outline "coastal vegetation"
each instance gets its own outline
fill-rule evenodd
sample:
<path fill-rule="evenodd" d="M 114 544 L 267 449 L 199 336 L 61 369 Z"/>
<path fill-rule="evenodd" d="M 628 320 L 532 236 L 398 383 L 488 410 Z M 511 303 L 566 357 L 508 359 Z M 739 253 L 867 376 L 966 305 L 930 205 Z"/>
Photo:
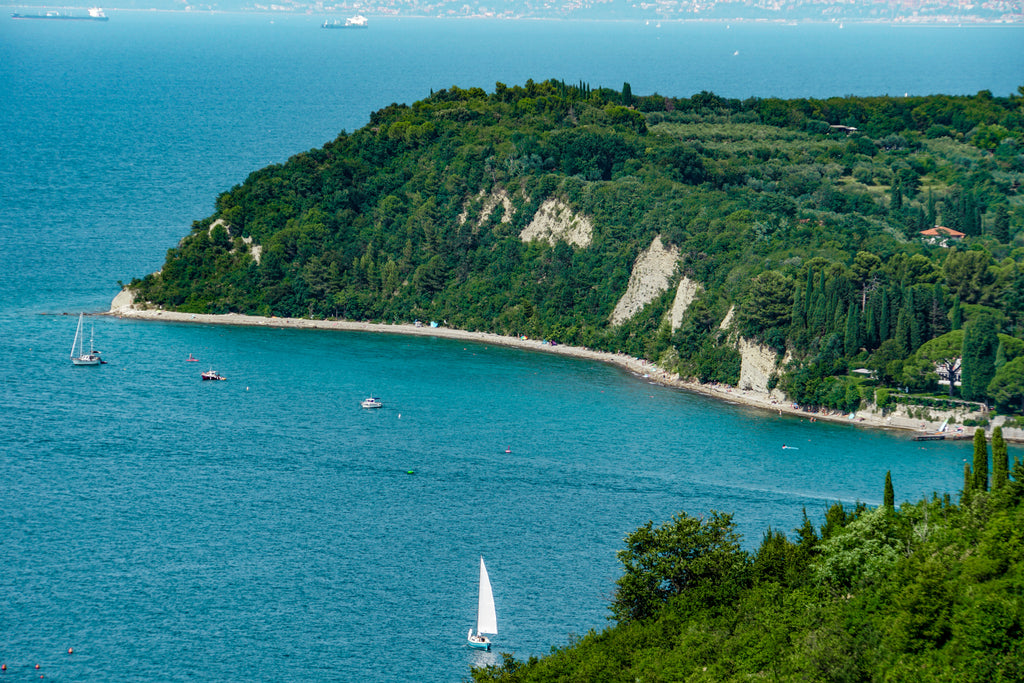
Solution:
<path fill-rule="evenodd" d="M 627 83 L 619 90 L 549 80 L 485 90 L 451 87 L 410 105 L 394 104 L 373 114 L 365 127 L 257 172 L 217 198 L 215 214 L 199 221 L 169 254 L 161 271 L 129 283 L 139 305 L 186 311 L 403 322 L 428 319 L 450 327 L 545 339 L 645 358 L 685 378 L 736 385 L 740 380 L 740 341 L 772 350 L 777 362 L 768 385 L 802 406 L 850 412 L 865 404 L 894 405 L 912 393 L 921 401 L 971 402 L 1010 414 L 1024 410 L 1024 87 L 1012 98 L 993 95 L 734 100 L 703 91 L 688 98 L 633 94 Z"/>
<path fill-rule="evenodd" d="M 743 551 L 731 515 L 712 511 L 703 519 L 680 513 L 657 528 L 651 522 L 629 534 L 618 556 L 624 568 L 610 606 L 614 624 L 600 633 L 592 631 L 543 657 L 520 661 L 505 653 L 502 663 L 472 670 L 473 681 L 518 683 L 575 680 L 600 681 L 1018 681 L 1024 679 L 1024 465 L 1017 459 L 1010 478 L 1005 444 L 997 427 L 992 440 L 992 480 L 989 488 L 989 452 L 983 429 L 976 430 L 974 468 L 966 464 L 965 487 L 958 505 L 947 495 L 897 506 L 887 473 L 883 505 L 877 507 L 832 505 L 818 529 L 806 517 L 791 541 L 784 533 L 768 528 L 757 550 Z"/>

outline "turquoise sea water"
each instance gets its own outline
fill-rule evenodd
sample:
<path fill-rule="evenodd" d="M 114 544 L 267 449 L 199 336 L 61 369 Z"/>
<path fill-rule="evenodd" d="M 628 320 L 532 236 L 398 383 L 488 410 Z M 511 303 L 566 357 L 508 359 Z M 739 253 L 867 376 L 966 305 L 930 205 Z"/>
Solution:
<path fill-rule="evenodd" d="M 378 21 L 366 32 L 320 31 L 317 19 L 112 13 L 107 25 L 0 21 L 0 317 L 7 360 L 0 372 L 0 656 L 10 680 L 217 680 L 459 681 L 471 665 L 499 660 L 463 644 L 474 615 L 477 556 L 486 556 L 498 607 L 497 650 L 539 656 L 574 634 L 604 627 L 623 535 L 650 519 L 661 522 L 677 512 L 733 511 L 749 547 L 768 526 L 789 530 L 835 501 L 879 503 L 885 471 L 891 469 L 898 499 L 956 490 L 971 444 L 915 444 L 904 436 L 774 416 L 659 387 L 602 364 L 446 340 L 332 332 L 195 326 L 89 318 L 109 365 L 74 369 L 67 362 L 76 312 L 106 310 L 117 283 L 159 268 L 166 249 L 212 209 L 214 196 L 259 168 L 364 124 L 372 110 L 456 83 L 464 87 L 551 77 L 683 96 L 706 88 L 728 96 L 1013 91 L 1024 68 L 1019 29 L 898 29 L 882 27 L 671 25 L 466 22 Z M 371 392 L 384 398 L 384 410 L 362 411 L 357 402 Z M 197 375 L 212 366 L 230 379 L 203 384 Z"/>

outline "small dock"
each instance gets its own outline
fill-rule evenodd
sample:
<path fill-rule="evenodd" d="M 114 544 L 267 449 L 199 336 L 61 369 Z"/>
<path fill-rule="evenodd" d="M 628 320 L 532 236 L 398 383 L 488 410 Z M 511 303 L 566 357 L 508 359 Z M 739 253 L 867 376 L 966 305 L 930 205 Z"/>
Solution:
<path fill-rule="evenodd" d="M 965 433 L 949 432 L 934 432 L 930 433 L 924 433 L 913 436 L 913 441 L 930 441 L 953 440 L 969 440 L 973 439 L 973 436 Z"/>

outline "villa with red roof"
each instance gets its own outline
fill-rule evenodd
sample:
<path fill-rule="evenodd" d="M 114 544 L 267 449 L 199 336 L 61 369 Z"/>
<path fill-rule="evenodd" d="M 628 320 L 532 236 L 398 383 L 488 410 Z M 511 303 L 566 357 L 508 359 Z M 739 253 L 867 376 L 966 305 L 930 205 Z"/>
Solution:
<path fill-rule="evenodd" d="M 934 226 L 936 227 L 926 230 L 920 232 L 925 240 L 932 244 L 937 243 L 944 247 L 948 246 L 948 241 L 959 241 L 965 237 L 965 233 L 960 232 L 943 226 Z"/>

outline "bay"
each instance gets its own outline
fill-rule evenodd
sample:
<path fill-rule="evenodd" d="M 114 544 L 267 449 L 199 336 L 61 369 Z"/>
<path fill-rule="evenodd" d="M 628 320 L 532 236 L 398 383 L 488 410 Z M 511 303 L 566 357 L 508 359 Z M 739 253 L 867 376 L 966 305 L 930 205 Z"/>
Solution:
<path fill-rule="evenodd" d="M 835 501 L 879 503 L 885 471 L 891 469 L 898 500 L 957 490 L 970 444 L 915 444 L 902 435 L 783 418 L 664 389 L 610 366 L 449 340 L 348 333 L 197 326 L 89 318 L 109 366 L 72 369 L 66 359 L 78 310 L 103 311 L 123 281 L 155 270 L 192 221 L 212 213 L 214 197 L 255 170 L 366 124 L 370 112 L 393 102 L 412 102 L 438 89 L 555 78 L 678 96 L 707 89 L 729 97 L 1012 92 L 1024 68 L 1019 29 L 678 24 L 376 20 L 367 32 L 321 31 L 320 18 L 111 12 L 110 23 L 0 21 L 0 304 L 0 325 L 8 352 L 0 395 L 0 549 L 0 654 L 13 680 L 39 679 L 34 667 L 60 680 L 462 680 L 470 665 L 497 661 L 498 655 L 468 651 L 462 640 L 474 617 L 476 557 L 486 556 L 498 605 L 498 650 L 529 657 L 605 623 L 622 537 L 648 520 L 664 521 L 677 512 L 733 511 L 750 548 L 768 526 L 788 531 Z M 371 392 L 386 400 L 381 411 L 362 411 L 357 402 Z M 203 384 L 197 374 L 212 366 L 230 379 Z"/>

